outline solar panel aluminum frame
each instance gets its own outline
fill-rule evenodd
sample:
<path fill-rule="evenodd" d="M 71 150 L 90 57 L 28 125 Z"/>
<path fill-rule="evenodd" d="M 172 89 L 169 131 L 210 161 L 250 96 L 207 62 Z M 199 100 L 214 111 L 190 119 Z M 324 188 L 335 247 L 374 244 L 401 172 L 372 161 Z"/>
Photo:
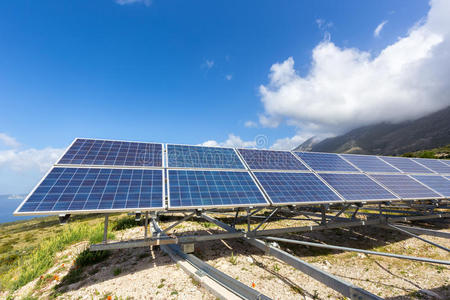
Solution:
<path fill-rule="evenodd" d="M 285 206 L 289 205 L 296 206 L 304 206 L 322 204 L 328 204 L 343 203 L 348 202 L 338 192 L 320 177 L 317 173 L 305 170 L 291 170 L 290 172 L 285 170 L 281 172 L 277 170 L 252 170 L 252 174 L 259 173 L 267 172 L 276 173 L 305 173 L 314 175 L 317 178 L 323 183 L 335 194 L 341 199 L 339 200 L 330 202 L 324 201 L 297 202 L 289 202 L 277 203 L 273 202 L 267 192 L 262 185 L 258 179 L 256 175 L 254 175 L 254 180 L 256 180 L 261 190 L 263 190 L 271 206 Z"/>
<path fill-rule="evenodd" d="M 169 169 L 180 170 L 203 170 L 232 171 L 238 171 L 247 170 L 246 165 L 242 159 L 241 158 L 236 148 L 231 147 L 213 146 L 202 146 L 194 145 L 182 144 L 166 143 L 165 146 L 165 159 L 166 165 L 165 163 L 165 168 Z M 177 167 L 169 166 L 169 156 L 168 147 L 169 145 L 180 146 L 199 147 L 210 148 L 225 149 L 229 149 L 233 150 L 240 160 L 243 168 L 239 169 L 231 168 L 203 168 L 181 167 Z"/>
<path fill-rule="evenodd" d="M 76 137 L 70 145 L 64 152 L 54 165 L 64 167 L 73 167 L 86 166 L 93 167 L 100 166 L 104 168 L 119 168 L 140 169 L 160 169 L 165 168 L 164 161 L 164 144 L 162 143 L 149 142 L 135 141 L 127 141 L 121 140 L 105 139 L 83 138 Z M 139 166 L 117 165 L 103 165 L 81 164 L 69 164 L 59 163 L 69 150 L 74 144 L 79 139 L 99 141 L 120 142 L 132 143 L 151 144 L 161 145 L 161 166 Z"/>
<path fill-rule="evenodd" d="M 227 208 L 248 208 L 259 207 L 270 206 L 271 202 L 265 193 L 261 188 L 259 184 L 248 170 L 244 169 L 209 169 L 187 168 L 166 168 L 167 174 L 166 186 L 167 192 L 167 210 L 187 210 L 204 209 Z M 231 205 L 219 205 L 187 206 L 183 206 L 171 207 L 170 202 L 170 184 L 169 171 L 172 170 L 195 171 L 211 171 L 240 172 L 249 174 L 255 184 L 262 195 L 266 203 L 253 204 Z"/>
<path fill-rule="evenodd" d="M 439 197 L 424 197 L 416 198 L 406 197 L 402 197 L 398 194 L 393 191 L 375 178 L 374 178 L 368 174 L 367 174 L 370 178 L 376 182 L 384 188 L 396 196 L 400 198 L 400 200 L 408 201 L 415 200 L 430 200 L 445 199 L 445 197 L 440 193 L 436 191 L 430 187 L 412 177 L 409 173 L 407 174 L 396 174 L 391 173 L 387 174 L 372 174 L 375 175 L 379 175 L 396 176 L 403 175 L 401 176 L 406 176 L 417 182 L 424 187 L 429 189 L 439 195 L 441 196 Z M 430 176 L 436 176 L 436 174 L 431 174 L 427 173 L 429 177 Z M 413 174 L 416 175 L 418 174 Z"/>
<path fill-rule="evenodd" d="M 419 164 L 421 166 L 433 173 L 410 172 L 405 172 L 400 169 L 401 168 L 396 167 L 387 161 L 383 159 L 383 156 L 376 156 L 384 162 L 388 164 L 398 170 L 403 174 L 409 174 L 426 175 L 434 175 L 439 174 L 429 168 L 421 164 L 414 160 L 405 157 L 405 159 L 409 159 L 414 162 Z M 370 172 L 373 174 L 375 174 L 376 173 Z M 397 174 L 395 173 L 389 173 L 392 174 Z M 402 158 L 404 158 L 403 156 Z"/>
<path fill-rule="evenodd" d="M 53 165 L 41 179 L 38 183 L 32 190 L 25 198 L 19 206 L 14 212 L 13 215 L 17 216 L 36 215 L 48 215 L 71 214 L 79 214 L 102 213 L 108 213 L 123 212 L 138 211 L 142 212 L 153 211 L 161 211 L 165 210 L 165 182 L 165 174 L 164 169 L 160 168 L 159 169 L 162 173 L 162 207 L 140 208 L 132 208 L 114 209 L 76 210 L 54 211 L 23 212 L 19 212 L 19 211 L 29 198 L 47 177 L 51 172 L 55 168 L 77 168 L 94 169 L 92 168 L 101 169 L 114 169 L 112 168 L 106 168 L 102 166 L 92 166 L 78 165 L 75 167 L 63 165 Z M 134 169 L 132 168 L 123 167 L 121 168 L 115 168 L 118 169 Z"/>
<path fill-rule="evenodd" d="M 343 195 L 342 197 L 346 203 L 360 203 L 364 204 L 368 202 L 376 202 L 397 201 L 402 201 L 401 197 L 400 197 L 389 189 L 380 183 L 370 176 L 370 174 L 367 174 L 363 172 L 359 173 L 351 173 L 349 172 L 345 174 L 359 174 L 367 176 L 370 179 L 392 194 L 398 198 L 378 199 L 370 199 L 354 200 L 346 199 Z M 324 174 L 342 174 L 344 173 L 318 172 L 317 171 L 317 175 L 325 181 L 320 175 L 321 173 Z M 379 174 L 378 173 L 375 175 L 393 175 L 393 173 L 387 173 Z"/>

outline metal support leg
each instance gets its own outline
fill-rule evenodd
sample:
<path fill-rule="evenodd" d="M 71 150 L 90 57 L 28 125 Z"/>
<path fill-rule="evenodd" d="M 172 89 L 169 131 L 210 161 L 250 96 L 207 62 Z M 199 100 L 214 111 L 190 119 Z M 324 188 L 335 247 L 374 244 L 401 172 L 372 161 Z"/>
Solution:
<path fill-rule="evenodd" d="M 277 208 L 273 210 L 259 225 L 253 230 L 255 232 L 256 231 L 265 223 L 280 209 L 278 208 Z"/>
<path fill-rule="evenodd" d="M 148 235 L 148 212 L 146 212 L 145 215 L 145 221 L 144 225 L 145 223 L 144 227 L 145 225 L 144 235 L 144 239 L 147 239 Z"/>
<path fill-rule="evenodd" d="M 103 243 L 107 244 L 107 240 L 108 224 L 108 216 L 110 215 L 106 214 L 105 217 L 104 224 L 104 228 Z"/>
<path fill-rule="evenodd" d="M 248 207 L 247 212 L 247 232 L 250 232 L 250 227 L 251 229 L 250 224 L 250 210 Z"/>
<path fill-rule="evenodd" d="M 360 208 L 361 207 L 357 206 L 351 217 L 352 220 L 355 220 L 356 219 L 356 215 L 358 212 Z"/>
<path fill-rule="evenodd" d="M 326 223 L 326 209 L 325 205 L 322 205 L 321 208 L 321 225 L 325 225 Z"/>
<path fill-rule="evenodd" d="M 237 221 L 239 213 L 239 208 L 237 208 L 236 212 L 232 225 L 233 228 L 235 228 Z"/>
<path fill-rule="evenodd" d="M 332 216 L 332 220 L 335 220 L 339 218 L 341 214 L 345 212 L 351 205 L 352 204 L 349 204 L 345 205 L 333 218 Z"/>
<path fill-rule="evenodd" d="M 181 220 L 174 223 L 164 230 L 162 231 L 165 233 L 166 233 L 181 223 L 189 219 L 194 216 L 197 212 L 195 210 L 194 212 L 188 215 L 187 215 L 182 219 Z"/>

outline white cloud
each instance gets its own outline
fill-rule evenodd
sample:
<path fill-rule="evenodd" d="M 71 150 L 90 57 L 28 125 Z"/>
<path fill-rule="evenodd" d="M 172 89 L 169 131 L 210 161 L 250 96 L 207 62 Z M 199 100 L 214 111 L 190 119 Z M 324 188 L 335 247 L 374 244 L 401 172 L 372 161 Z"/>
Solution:
<path fill-rule="evenodd" d="M 230 74 L 229 74 L 225 76 L 225 79 L 229 81 L 232 80 L 233 76 Z"/>
<path fill-rule="evenodd" d="M 246 121 L 244 124 L 245 127 L 250 128 L 255 128 L 259 125 L 255 122 L 253 121 L 248 120 L 250 121 Z"/>
<path fill-rule="evenodd" d="M 326 20 L 319 18 L 317 20 L 316 18 L 316 23 L 319 29 L 321 30 L 325 30 L 329 28 L 333 27 L 333 22 L 327 22 Z"/>
<path fill-rule="evenodd" d="M 152 1 L 150 0 L 116 0 L 115 2 L 120 5 L 138 4 L 142 4 L 146 6 L 150 6 L 152 3 Z"/>
<path fill-rule="evenodd" d="M 450 105 L 450 98 L 447 93 L 450 88 L 450 27 L 450 1 L 433 0 L 427 18 L 410 29 L 407 35 L 384 49 L 378 54 L 374 54 L 354 48 L 342 48 L 327 40 L 320 42 L 313 50 L 311 68 L 305 76 L 299 75 L 294 68 L 294 60 L 291 56 L 283 62 L 272 65 L 269 76 L 269 84 L 260 86 L 259 91 L 265 112 L 260 117 L 260 125 L 268 127 L 276 127 L 283 121 L 298 128 L 298 136 L 306 138 L 315 135 L 328 135 L 339 134 L 357 127 L 385 121 L 398 122 L 420 117 Z M 289 140 L 281 140 L 278 144 L 288 144 Z"/>
<path fill-rule="evenodd" d="M 213 60 L 209 60 L 207 59 L 202 66 L 203 67 L 209 70 L 210 69 L 214 66 L 214 62 Z"/>
<path fill-rule="evenodd" d="M 384 27 L 388 22 L 389 21 L 385 20 L 379 24 L 375 29 L 373 34 L 375 38 L 376 37 L 380 37 L 379 36 L 381 32 Z"/>
<path fill-rule="evenodd" d="M 214 140 L 209 140 L 199 145 L 203 146 L 222 147 L 227 147 L 246 148 L 253 148 L 258 146 L 259 145 L 259 141 L 258 137 L 254 139 L 256 140 L 250 141 L 243 141 L 240 137 L 233 134 L 229 134 L 227 140 L 223 142 L 218 142 Z"/>
<path fill-rule="evenodd" d="M 20 146 L 20 143 L 17 142 L 15 138 L 12 137 L 7 135 L 8 134 L 2 133 L 0 131 L 0 142 L 9 147 L 16 148 Z"/>
<path fill-rule="evenodd" d="M 15 172 L 23 172 L 32 169 L 38 169 L 41 173 L 48 171 L 52 164 L 56 162 L 56 161 L 63 152 L 63 149 L 52 148 L 48 148 L 40 149 L 36 149 L 32 148 L 24 150 L 19 150 L 15 149 L 0 151 L 0 168 L 7 168 Z"/>

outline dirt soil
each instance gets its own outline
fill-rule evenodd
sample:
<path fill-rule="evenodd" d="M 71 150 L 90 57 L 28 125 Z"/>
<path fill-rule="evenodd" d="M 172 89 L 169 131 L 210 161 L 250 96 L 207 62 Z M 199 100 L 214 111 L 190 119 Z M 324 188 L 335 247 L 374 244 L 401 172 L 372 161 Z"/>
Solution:
<path fill-rule="evenodd" d="M 74 258 L 87 247 L 87 243 L 78 243 L 59 254 L 58 264 L 46 273 L 54 277 L 37 289 L 37 279 L 23 287 L 14 294 L 18 300 L 28 295 L 44 299 L 54 297 L 61 299 L 216 299 L 188 275 L 157 247 L 121 250 L 114 250 L 108 259 L 95 265 L 84 268 L 81 280 L 59 289 L 55 293 L 53 287 L 61 281 L 73 267 Z M 385 257 L 307 247 L 289 244 L 274 244 L 284 250 L 324 270 L 386 299 L 450 299 L 450 269 L 446 266 Z M 223 240 L 199 243 L 195 245 L 195 255 L 220 270 L 249 286 L 274 299 L 343 299 L 342 295 L 290 266 L 262 252 L 241 240 Z M 450 255 L 445 251 L 399 232 L 375 227 L 359 227 L 348 229 L 339 229 L 296 235 L 286 235 L 282 237 L 349 247 L 446 260 L 450 260 Z M 210 234 L 219 232 L 219 228 L 209 223 L 195 220 L 184 222 L 171 231 L 178 234 Z M 116 232 L 117 240 L 143 238 L 144 230 L 141 226 Z M 291 220 L 281 220 L 269 224 L 265 229 L 307 224 Z M 450 232 L 448 223 L 421 224 L 419 225 Z M 427 236 L 426 238 L 450 248 L 450 240 Z M 170 218 L 159 223 L 164 229 L 176 220 Z"/>

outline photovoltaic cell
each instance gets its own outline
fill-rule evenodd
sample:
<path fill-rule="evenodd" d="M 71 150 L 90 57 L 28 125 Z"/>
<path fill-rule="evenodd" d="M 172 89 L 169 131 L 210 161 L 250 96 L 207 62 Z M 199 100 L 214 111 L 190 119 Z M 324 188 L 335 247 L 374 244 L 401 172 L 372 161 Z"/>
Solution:
<path fill-rule="evenodd" d="M 415 161 L 438 173 L 443 174 L 450 174 L 450 166 L 449 166 L 442 162 L 436 159 L 430 159 L 414 158 Z"/>
<path fill-rule="evenodd" d="M 375 156 L 364 155 L 342 154 L 342 156 L 364 172 L 388 172 L 399 173 L 399 171 L 386 163 L 377 157 Z"/>
<path fill-rule="evenodd" d="M 250 169 L 269 170 L 308 170 L 291 152 L 286 151 L 256 150 L 248 149 L 240 149 L 238 150 L 250 168 Z"/>
<path fill-rule="evenodd" d="M 153 143 L 126 142 L 118 141 L 83 139 L 77 139 L 60 160 L 58 164 L 93 165 L 118 166 L 147 166 L 162 167 L 162 145 Z"/>
<path fill-rule="evenodd" d="M 437 198 L 441 197 L 441 196 L 413 179 L 406 175 L 372 175 L 372 177 L 392 191 L 398 195 L 403 198 L 412 199 Z"/>
<path fill-rule="evenodd" d="M 450 160 L 439 160 L 442 162 L 449 166 L 450 166 Z"/>
<path fill-rule="evenodd" d="M 413 177 L 434 190 L 441 194 L 445 197 L 450 197 L 450 175 L 447 179 L 441 176 L 435 175 L 413 175 Z"/>
<path fill-rule="evenodd" d="M 326 202 L 341 202 L 342 200 L 331 189 L 312 173 L 299 173 L 277 172 L 253 172 L 262 186 L 274 204 L 297 203 Z"/>
<path fill-rule="evenodd" d="M 317 171 L 354 171 L 359 171 L 350 164 L 336 154 L 326 153 L 301 152 L 295 152 L 295 154 L 299 156 L 302 160 L 314 170 Z"/>
<path fill-rule="evenodd" d="M 331 174 L 321 173 L 320 176 L 347 200 L 388 200 L 386 199 L 398 200 L 398 198 L 374 181 L 364 174 Z"/>
<path fill-rule="evenodd" d="M 409 158 L 401 157 L 393 157 L 381 156 L 380 158 L 385 161 L 397 168 L 406 173 L 429 173 L 434 174 L 433 172 L 428 169 L 417 163 L 413 160 Z"/>
<path fill-rule="evenodd" d="M 163 189 L 162 170 L 83 168 L 73 168 L 55 167 L 51 171 L 28 198 L 20 208 L 17 213 L 33 213 L 87 211 L 123 209 L 163 209 Z"/>
<path fill-rule="evenodd" d="M 169 190 L 169 196 L 170 208 L 197 207 L 234 207 L 267 204 L 265 198 L 248 172 L 236 171 L 213 171 L 191 170 L 168 170 Z"/>
<path fill-rule="evenodd" d="M 244 169 L 244 166 L 233 149 L 229 148 L 195 146 L 175 145 L 167 144 L 168 160 L 168 166 L 171 167 L 194 168 L 215 169 Z"/>

